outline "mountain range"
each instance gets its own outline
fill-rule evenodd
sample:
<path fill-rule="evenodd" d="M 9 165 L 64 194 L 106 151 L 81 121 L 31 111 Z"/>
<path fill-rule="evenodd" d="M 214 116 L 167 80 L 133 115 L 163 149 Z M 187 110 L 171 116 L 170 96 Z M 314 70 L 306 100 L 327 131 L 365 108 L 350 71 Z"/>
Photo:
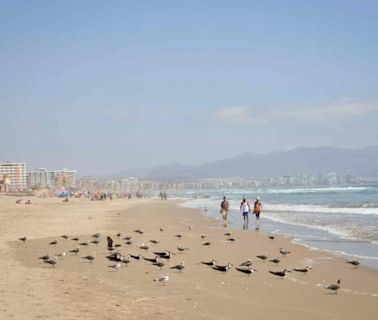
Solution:
<path fill-rule="evenodd" d="M 378 146 L 373 146 L 356 149 L 346 149 L 330 147 L 321 147 L 313 148 L 303 147 L 297 148 L 287 151 L 282 151 L 265 154 L 247 153 L 234 157 L 195 165 L 169 164 L 146 168 L 134 169 L 125 170 L 114 174 L 108 175 L 107 178 L 117 178 L 134 177 L 161 180 L 196 179 L 197 178 L 222 178 L 233 177 L 254 178 L 269 177 L 293 174 L 328 172 L 335 172 L 341 174 L 349 174 L 359 176 L 378 176 Z"/>

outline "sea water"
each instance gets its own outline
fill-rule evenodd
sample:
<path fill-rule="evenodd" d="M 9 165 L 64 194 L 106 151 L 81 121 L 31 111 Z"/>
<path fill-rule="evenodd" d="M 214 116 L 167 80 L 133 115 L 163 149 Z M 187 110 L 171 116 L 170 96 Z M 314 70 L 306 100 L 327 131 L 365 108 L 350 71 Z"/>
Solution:
<path fill-rule="evenodd" d="M 222 219 L 219 210 L 222 197 L 226 196 L 230 203 L 229 227 L 242 229 L 243 221 L 239 209 L 242 197 L 246 197 L 252 207 L 256 197 L 260 197 L 263 203 L 263 209 L 260 220 L 260 231 L 263 232 L 291 236 L 295 241 L 312 249 L 329 251 L 345 256 L 350 259 L 357 259 L 364 265 L 378 270 L 378 186 L 363 186 L 351 187 L 287 188 L 233 189 L 201 190 L 177 192 L 171 196 L 184 200 L 182 206 L 197 208 L 201 209 L 206 215 L 218 219 Z M 254 216 L 250 214 L 249 230 L 255 230 Z"/>

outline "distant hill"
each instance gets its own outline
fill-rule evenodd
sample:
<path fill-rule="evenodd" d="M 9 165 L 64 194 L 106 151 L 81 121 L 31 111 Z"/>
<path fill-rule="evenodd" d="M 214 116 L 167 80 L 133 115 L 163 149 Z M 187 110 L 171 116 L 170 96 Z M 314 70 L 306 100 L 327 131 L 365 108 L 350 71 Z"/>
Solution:
<path fill-rule="evenodd" d="M 326 147 L 312 148 L 297 148 L 292 150 L 262 154 L 247 153 L 231 158 L 206 163 L 198 165 L 192 165 L 170 164 L 148 168 L 127 170 L 111 175 L 112 178 L 128 177 L 132 176 L 137 177 L 161 180 L 193 178 L 205 178 L 216 177 L 220 178 L 231 177 L 242 177 L 249 178 L 270 177 L 291 174 L 307 173 L 330 172 L 335 172 L 343 174 L 347 173 L 352 175 L 369 176 L 378 176 L 378 146 L 355 149 L 346 149 Z"/>

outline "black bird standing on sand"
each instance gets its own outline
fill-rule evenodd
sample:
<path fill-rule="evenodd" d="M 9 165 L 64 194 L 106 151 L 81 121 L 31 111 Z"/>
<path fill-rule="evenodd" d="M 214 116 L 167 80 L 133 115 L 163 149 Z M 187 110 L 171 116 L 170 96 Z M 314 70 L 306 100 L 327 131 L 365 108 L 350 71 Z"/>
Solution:
<path fill-rule="evenodd" d="M 79 248 L 76 248 L 68 251 L 71 253 L 73 253 L 77 254 L 81 251 L 80 250 Z"/>
<path fill-rule="evenodd" d="M 248 267 L 252 265 L 252 261 L 253 260 L 250 259 L 246 260 L 247 261 L 241 263 L 240 265 L 239 263 L 239 266 L 243 266 Z"/>
<path fill-rule="evenodd" d="M 94 261 L 96 257 L 94 252 L 93 251 L 92 255 L 88 255 L 81 258 L 82 259 L 88 260 L 88 261 L 92 262 Z"/>
<path fill-rule="evenodd" d="M 268 271 L 272 274 L 278 276 L 282 278 L 285 277 L 287 270 L 285 269 L 282 271 Z"/>
<path fill-rule="evenodd" d="M 76 241 L 79 241 L 79 237 L 74 237 L 70 240 Z"/>
<path fill-rule="evenodd" d="M 360 264 L 360 262 L 356 260 L 350 260 L 352 261 L 347 261 L 347 263 L 352 265 L 356 267 L 357 269 Z"/>
<path fill-rule="evenodd" d="M 133 237 L 129 235 L 127 236 L 126 236 L 122 239 L 125 240 L 131 240 L 132 238 Z"/>
<path fill-rule="evenodd" d="M 66 235 L 62 235 L 61 237 L 67 240 L 68 238 L 68 236 Z"/>
<path fill-rule="evenodd" d="M 276 264 L 280 263 L 280 260 L 278 258 L 275 258 L 270 260 L 268 261 Z"/>
<path fill-rule="evenodd" d="M 281 247 L 280 250 L 279 250 L 281 254 L 285 256 L 286 255 L 292 253 L 289 251 L 285 250 L 284 251 Z"/>
<path fill-rule="evenodd" d="M 107 246 L 108 248 L 112 248 L 113 246 L 113 241 L 111 237 L 109 236 L 107 236 Z"/>
<path fill-rule="evenodd" d="M 204 246 L 210 246 L 211 245 L 211 241 L 210 243 L 209 241 L 202 244 Z"/>
<path fill-rule="evenodd" d="M 209 266 L 214 266 L 216 262 L 216 260 L 212 260 L 210 261 L 201 261 L 201 263 Z"/>
<path fill-rule="evenodd" d="M 19 240 L 23 242 L 25 242 L 27 239 L 27 237 L 25 236 L 22 237 L 17 240 Z"/>
<path fill-rule="evenodd" d="M 151 239 L 153 240 L 150 240 L 148 241 L 154 244 L 158 244 L 160 242 L 157 240 Z"/>
<path fill-rule="evenodd" d="M 144 230 L 142 229 L 137 229 L 133 231 L 136 233 L 143 234 L 144 232 Z"/>
<path fill-rule="evenodd" d="M 293 268 L 294 271 L 299 272 L 306 273 L 313 268 L 309 267 L 308 265 L 307 267 L 301 268 Z"/>
<path fill-rule="evenodd" d="M 98 240 L 98 239 L 95 239 L 90 242 L 97 245 L 101 242 Z"/>
<path fill-rule="evenodd" d="M 257 255 L 256 257 L 262 260 L 264 260 L 268 259 L 267 255 Z"/>
<path fill-rule="evenodd" d="M 155 258 L 151 258 L 143 257 L 144 260 L 154 263 L 157 263 L 158 259 L 158 256 L 155 256 Z"/>
<path fill-rule="evenodd" d="M 136 255 L 130 254 L 130 257 L 136 260 L 139 260 L 143 257 L 140 255 Z"/>
<path fill-rule="evenodd" d="M 165 262 L 163 260 L 159 260 L 156 262 L 152 264 L 156 266 L 157 266 L 161 269 L 165 266 Z"/>
<path fill-rule="evenodd" d="M 215 270 L 223 272 L 227 272 L 230 268 L 231 270 L 232 265 L 233 264 L 229 263 L 226 265 L 218 265 L 214 264 L 212 268 Z"/>
<path fill-rule="evenodd" d="M 54 258 L 50 258 L 42 261 L 45 262 L 43 263 L 49 264 L 53 267 L 55 267 L 55 266 L 57 263 L 57 259 L 55 256 Z"/>
<path fill-rule="evenodd" d="M 44 255 L 38 258 L 39 259 L 43 260 L 47 260 L 51 258 L 50 257 L 47 253 L 46 255 Z"/>
<path fill-rule="evenodd" d="M 175 269 L 180 271 L 181 273 L 184 268 L 185 268 L 185 264 L 186 263 L 182 262 L 180 264 L 170 267 L 170 269 Z"/>
<path fill-rule="evenodd" d="M 101 234 L 99 233 L 95 233 L 97 234 L 93 234 L 92 237 L 96 238 L 100 238 L 101 236 Z"/>
<path fill-rule="evenodd" d="M 247 274 L 249 277 L 252 273 L 256 272 L 256 270 L 251 268 L 252 267 L 236 267 L 235 269 L 240 272 Z"/>
<path fill-rule="evenodd" d="M 340 288 L 341 284 L 341 280 L 339 279 L 337 282 L 337 284 L 332 284 L 328 286 L 324 287 L 324 288 L 329 290 L 334 291 L 335 294 L 337 294 L 337 292 Z"/>
<path fill-rule="evenodd" d="M 54 240 L 49 243 L 51 245 L 56 245 L 58 243 L 57 240 Z"/>

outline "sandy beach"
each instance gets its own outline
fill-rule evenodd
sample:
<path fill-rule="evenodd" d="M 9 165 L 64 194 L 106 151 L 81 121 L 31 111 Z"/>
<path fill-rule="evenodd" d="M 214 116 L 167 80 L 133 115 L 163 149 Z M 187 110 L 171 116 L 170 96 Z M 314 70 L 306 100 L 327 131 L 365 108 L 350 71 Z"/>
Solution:
<path fill-rule="evenodd" d="M 0 196 L 0 254 L 1 258 L 0 289 L 0 319 L 250 319 L 375 319 L 378 311 L 378 272 L 363 267 L 355 268 L 341 258 L 317 251 L 311 251 L 280 236 L 272 240 L 266 234 L 253 231 L 233 230 L 224 227 L 216 221 L 201 215 L 198 210 L 179 207 L 174 201 L 144 200 L 119 200 L 95 202 L 84 199 L 73 199 L 66 204 L 57 198 L 31 198 L 32 205 L 16 205 L 14 197 Z M 119 250 L 123 255 L 138 254 L 153 259 L 156 251 L 170 250 L 174 253 L 162 269 L 143 259 L 138 260 L 132 259 L 128 265 L 123 263 L 118 271 L 112 267 L 115 263 L 107 259 L 106 239 L 108 235 L 120 246 Z M 253 268 L 257 270 L 249 276 L 236 270 L 235 266 L 251 258 Z M 226 272 L 216 271 L 200 262 L 213 260 L 222 266 L 232 262 L 234 267 Z M 54 256 L 63 252 L 68 253 L 63 257 L 58 257 L 55 268 L 37 258 L 46 254 Z M 341 288 L 336 295 L 323 287 L 334 283 L 341 278 Z M 277 264 L 255 258 L 260 254 L 267 254 L 270 259 L 277 257 L 282 261 Z M 83 242 L 92 241 L 94 233 L 101 233 L 100 244 L 78 245 Z M 294 267 L 312 266 L 312 270 L 305 274 L 293 271 Z M 165 285 L 152 280 L 167 273 L 170 279 Z M 268 271 L 291 270 L 284 278 L 277 277 Z M 182 272 L 169 268 L 184 261 L 186 265 Z M 95 262 L 87 262 L 81 258 L 95 252 Z M 224 233 L 231 232 L 236 241 L 228 241 Z M 132 244 L 126 245 L 123 237 L 131 235 Z M 144 251 L 138 247 L 143 243 L 149 243 L 150 248 Z M 291 251 L 285 256 L 280 255 L 279 248 Z M 80 247 L 80 252 L 76 255 L 67 251 Z M 183 252 L 177 250 L 178 245 L 189 249 Z M 139 228 L 144 230 L 142 235 L 133 231 Z M 17 239 L 23 236 L 27 237 L 25 243 Z M 152 244 L 149 240 L 158 240 L 159 244 Z M 211 242 L 210 247 L 202 244 L 207 241 Z M 206 234 L 206 240 L 201 239 L 201 234 Z M 58 240 L 56 245 L 49 245 L 54 240 Z M 73 241 L 72 237 L 78 237 L 80 241 Z"/>

